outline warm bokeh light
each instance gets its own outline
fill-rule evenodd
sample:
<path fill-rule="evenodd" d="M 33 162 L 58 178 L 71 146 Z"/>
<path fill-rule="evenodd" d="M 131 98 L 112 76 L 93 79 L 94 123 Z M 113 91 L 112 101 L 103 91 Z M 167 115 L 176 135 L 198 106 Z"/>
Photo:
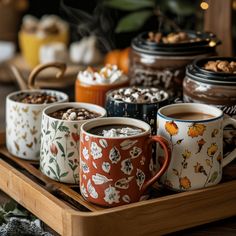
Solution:
<path fill-rule="evenodd" d="M 209 4 L 207 2 L 203 1 L 204 2 L 201 2 L 200 6 L 203 10 L 207 10 L 209 8 Z"/>

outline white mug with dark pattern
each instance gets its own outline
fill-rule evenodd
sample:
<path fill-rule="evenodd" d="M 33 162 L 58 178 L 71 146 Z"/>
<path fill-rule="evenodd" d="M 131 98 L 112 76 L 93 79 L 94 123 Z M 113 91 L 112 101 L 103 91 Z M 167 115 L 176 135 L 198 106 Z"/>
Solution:
<path fill-rule="evenodd" d="M 236 158 L 236 148 L 229 154 L 223 158 L 223 130 L 225 126 L 230 125 L 236 126 L 236 120 L 231 118 L 223 119 L 223 112 L 219 109 L 209 105 L 192 103 L 182 103 L 165 106 L 158 110 L 157 119 L 157 134 L 161 135 L 170 141 L 172 153 L 171 162 L 166 173 L 162 176 L 161 181 L 166 187 L 176 191 L 184 191 L 204 188 L 210 186 L 218 184 L 222 178 L 222 168 Z M 209 118 L 187 119 L 181 119 L 181 114 L 187 114 L 206 114 Z M 161 149 L 157 149 L 159 159 L 162 155 Z"/>
<path fill-rule="evenodd" d="M 50 90 L 24 90 L 22 91 L 14 92 L 8 95 L 6 99 L 6 143 L 8 151 L 15 156 L 23 159 L 30 160 L 39 160 L 40 151 L 41 135 L 41 122 L 42 114 L 42 110 L 53 103 L 41 104 L 32 104 L 20 102 L 25 95 L 29 95 L 37 93 L 50 95 L 57 98 L 57 103 L 64 102 L 68 101 L 68 96 L 64 93 L 58 91 Z"/>

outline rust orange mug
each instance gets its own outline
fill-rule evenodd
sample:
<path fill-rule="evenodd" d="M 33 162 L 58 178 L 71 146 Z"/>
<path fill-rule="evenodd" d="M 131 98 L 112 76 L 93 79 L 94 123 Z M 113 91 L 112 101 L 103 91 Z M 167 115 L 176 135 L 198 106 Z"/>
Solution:
<path fill-rule="evenodd" d="M 148 188 L 162 176 L 167 169 L 170 161 L 171 154 L 168 142 L 162 136 L 151 136 L 151 127 L 146 123 L 139 120 L 128 118 L 122 118 L 110 118 L 96 119 L 96 121 L 89 121 L 81 126 L 80 153 L 80 187 L 82 196 L 90 202 L 103 206 L 112 207 L 139 201 L 147 192 Z M 153 168 L 151 153 L 151 143 L 158 142 L 164 153 L 164 159 L 162 167 L 152 176 Z M 110 127 L 125 127 L 123 128 L 132 127 L 140 132 L 133 135 L 113 137 L 104 136 L 100 133 L 102 129 L 106 130 Z"/>

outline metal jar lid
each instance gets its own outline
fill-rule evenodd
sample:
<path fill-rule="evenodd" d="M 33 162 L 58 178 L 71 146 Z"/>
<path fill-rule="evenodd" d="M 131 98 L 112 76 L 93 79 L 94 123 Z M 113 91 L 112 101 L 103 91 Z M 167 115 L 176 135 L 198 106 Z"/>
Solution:
<path fill-rule="evenodd" d="M 232 57 L 207 57 L 209 58 L 198 59 L 193 61 L 193 63 L 187 66 L 186 71 L 186 76 L 196 81 L 205 83 L 206 84 L 211 84 L 225 86 L 236 86 L 236 74 L 221 72 L 215 72 L 204 69 L 204 65 L 209 61 L 214 61 L 219 60 L 232 62 L 230 61 L 236 61 L 236 58 Z"/>
<path fill-rule="evenodd" d="M 207 32 L 184 31 L 182 31 L 187 33 L 190 38 L 200 38 L 200 41 L 193 42 L 179 43 L 168 44 L 162 43 L 151 42 L 147 40 L 148 36 L 148 32 L 145 32 L 140 34 L 132 40 L 131 45 L 132 49 L 133 49 L 138 52 L 152 55 L 156 55 L 161 56 L 159 55 L 168 56 L 180 56 L 195 55 L 211 53 L 215 52 L 215 47 L 221 43 L 216 37 L 213 33 Z"/>

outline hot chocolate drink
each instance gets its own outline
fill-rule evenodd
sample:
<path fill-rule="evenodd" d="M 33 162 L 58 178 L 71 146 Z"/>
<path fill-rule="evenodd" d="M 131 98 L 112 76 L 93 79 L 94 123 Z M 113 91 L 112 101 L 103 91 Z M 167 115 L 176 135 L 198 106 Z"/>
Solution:
<path fill-rule="evenodd" d="M 69 107 L 67 108 L 61 109 L 51 113 L 48 115 L 50 116 L 57 119 L 67 120 L 76 121 L 82 120 L 86 120 L 99 117 L 100 115 L 99 113 L 93 112 L 88 110 L 84 108 L 77 108 Z"/>
<path fill-rule="evenodd" d="M 215 117 L 209 114 L 204 113 L 190 112 L 183 112 L 181 113 L 176 113 L 168 115 L 168 117 L 175 118 L 173 119 L 186 120 L 204 120 L 213 118 Z"/>
<path fill-rule="evenodd" d="M 19 94 L 18 94 L 14 101 L 17 101 L 22 103 L 31 104 L 46 104 L 53 103 L 58 101 L 58 98 L 56 96 L 48 94 L 45 92 L 39 92 L 31 93 L 23 92 Z"/>
<path fill-rule="evenodd" d="M 100 126 L 93 128 L 88 131 L 89 133 L 109 138 L 110 137 L 125 137 L 132 136 L 140 134 L 144 132 L 144 130 L 136 127 L 135 126 L 125 125 L 119 125 L 115 124 L 117 125 L 110 125 Z"/>

